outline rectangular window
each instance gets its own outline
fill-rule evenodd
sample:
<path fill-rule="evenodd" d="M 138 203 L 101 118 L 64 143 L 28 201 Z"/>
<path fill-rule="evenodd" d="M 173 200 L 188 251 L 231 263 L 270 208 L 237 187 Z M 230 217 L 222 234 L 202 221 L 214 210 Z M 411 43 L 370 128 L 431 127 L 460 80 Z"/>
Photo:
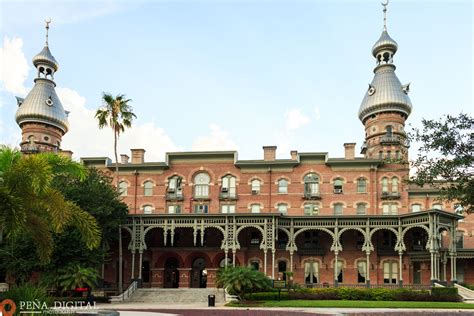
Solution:
<path fill-rule="evenodd" d="M 286 215 L 287 214 L 288 206 L 285 204 L 279 204 L 278 207 L 278 211 L 281 213 Z"/>
<path fill-rule="evenodd" d="M 252 180 L 251 185 L 251 190 L 253 194 L 257 194 L 260 193 L 260 181 L 255 179 L 256 180 Z"/>
<path fill-rule="evenodd" d="M 358 203 L 360 204 L 357 204 L 357 215 L 365 215 L 366 213 L 366 204 L 362 203 Z"/>
<path fill-rule="evenodd" d="M 338 260 L 337 265 L 337 276 L 338 274 L 337 278 L 339 283 L 343 283 L 343 262 Z"/>
<path fill-rule="evenodd" d="M 388 261 L 390 262 L 384 262 L 383 267 L 384 279 L 384 283 L 387 284 L 396 284 L 398 280 L 398 263 L 393 261 Z"/>
<path fill-rule="evenodd" d="M 205 204 L 203 205 L 194 205 L 194 213 L 199 214 L 207 214 L 208 212 L 208 208 L 209 206 Z"/>
<path fill-rule="evenodd" d="M 252 204 L 251 207 L 251 213 L 260 213 L 260 205 L 258 204 Z"/>
<path fill-rule="evenodd" d="M 343 205 L 339 203 L 338 204 L 334 204 L 334 215 L 343 215 Z"/>
<path fill-rule="evenodd" d="M 457 231 L 456 234 L 456 248 L 458 249 L 462 249 L 463 247 L 464 235 L 462 231 Z"/>
<path fill-rule="evenodd" d="M 359 179 L 357 183 L 357 192 L 360 193 L 366 193 L 366 180 L 364 179 Z"/>
<path fill-rule="evenodd" d="M 180 214 L 181 212 L 181 205 L 168 205 L 168 213 L 171 214 Z"/>
<path fill-rule="evenodd" d="M 319 214 L 319 210 L 317 205 L 313 204 L 305 204 L 304 209 L 304 215 L 310 216 L 314 215 L 318 215 Z"/>
<path fill-rule="evenodd" d="M 419 204 L 413 204 L 412 207 L 412 212 L 420 212 L 421 210 L 421 205 Z"/>
<path fill-rule="evenodd" d="M 221 205 L 221 213 L 235 213 L 235 205 Z"/>
<path fill-rule="evenodd" d="M 202 185 L 196 185 L 195 188 L 195 197 L 208 197 L 209 193 L 209 186 L 206 184 Z"/>
<path fill-rule="evenodd" d="M 384 204 L 383 207 L 383 215 L 396 215 L 398 212 L 398 205 L 396 204 Z"/>

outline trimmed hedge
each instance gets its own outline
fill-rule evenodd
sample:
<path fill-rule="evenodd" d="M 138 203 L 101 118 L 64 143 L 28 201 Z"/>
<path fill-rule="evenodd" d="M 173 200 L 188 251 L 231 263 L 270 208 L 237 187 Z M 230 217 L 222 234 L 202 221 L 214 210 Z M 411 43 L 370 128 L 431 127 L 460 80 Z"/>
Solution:
<path fill-rule="evenodd" d="M 395 289 L 373 288 L 347 288 L 342 287 L 338 288 L 332 288 L 302 289 L 295 291 L 285 292 L 281 292 L 281 299 L 298 300 L 355 300 L 378 301 L 433 301 L 456 302 L 461 301 L 456 288 L 433 288 L 431 294 L 428 290 Z M 278 292 L 263 292 L 261 293 L 254 293 L 244 298 L 251 300 L 278 300 Z"/>

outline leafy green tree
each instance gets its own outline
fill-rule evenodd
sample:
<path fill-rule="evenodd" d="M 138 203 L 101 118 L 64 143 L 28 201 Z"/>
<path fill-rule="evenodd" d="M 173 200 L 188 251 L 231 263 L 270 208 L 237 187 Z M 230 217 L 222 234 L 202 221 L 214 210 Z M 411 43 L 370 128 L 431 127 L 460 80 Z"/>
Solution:
<path fill-rule="evenodd" d="M 33 155 L 21 155 L 18 151 L 2 146 L 0 150 L 0 235 L 5 237 L 6 242 L 14 243 L 19 236 L 27 236 L 33 241 L 39 261 L 43 263 L 49 262 L 53 248 L 53 234 L 63 232 L 66 228 L 75 227 L 80 231 L 82 240 L 89 249 L 95 248 L 100 244 L 101 234 L 98 226 L 93 216 L 83 210 L 73 202 L 66 200 L 61 192 L 52 186 L 56 174 L 67 175 L 74 178 L 83 178 L 85 174 L 85 168 L 79 164 L 74 162 L 68 158 L 51 153 L 44 153 Z"/>
<path fill-rule="evenodd" d="M 229 293 L 237 295 L 241 299 L 247 294 L 253 292 L 270 290 L 271 286 L 271 280 L 264 274 L 252 268 L 244 267 L 228 267 L 219 270 L 216 277 L 216 286 L 227 289 Z"/>
<path fill-rule="evenodd" d="M 422 129 L 416 128 L 409 135 L 410 140 L 421 144 L 417 157 L 412 163 L 412 167 L 416 169 L 416 174 L 410 178 L 411 182 L 421 186 L 428 185 L 436 188 L 440 190 L 440 198 L 457 203 L 462 207 L 463 211 L 469 214 L 474 211 L 474 119 L 467 114 L 462 113 L 457 116 L 448 115 L 436 120 L 422 120 Z"/>

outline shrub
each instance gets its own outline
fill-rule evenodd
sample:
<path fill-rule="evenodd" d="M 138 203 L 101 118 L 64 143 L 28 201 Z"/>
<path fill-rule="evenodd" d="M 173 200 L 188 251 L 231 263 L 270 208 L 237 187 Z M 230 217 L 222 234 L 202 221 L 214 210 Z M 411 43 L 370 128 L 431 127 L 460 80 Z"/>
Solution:
<path fill-rule="evenodd" d="M 278 300 L 279 294 L 278 296 L 278 292 L 273 291 L 271 292 L 262 292 L 247 294 L 244 298 L 246 299 L 258 301 L 267 300 Z M 289 299 L 289 293 L 285 291 L 281 291 L 280 294 L 280 298 L 281 300 L 285 300 Z"/>
<path fill-rule="evenodd" d="M 218 270 L 216 281 L 217 287 L 227 288 L 229 293 L 237 295 L 242 299 L 246 294 L 261 291 L 267 291 L 271 289 L 271 280 L 261 272 L 255 270 L 251 268 L 243 267 L 229 267 Z"/>
<path fill-rule="evenodd" d="M 433 301 L 439 301 L 454 302 L 461 301 L 461 298 L 458 293 L 458 289 L 454 287 L 433 287 L 431 290 L 431 296 Z"/>
<path fill-rule="evenodd" d="M 48 296 L 46 289 L 40 286 L 28 283 L 26 283 L 19 286 L 11 288 L 9 291 L 2 293 L 1 299 L 10 299 L 14 301 L 18 305 L 20 301 L 39 301 L 42 305 L 44 301 L 49 307 L 52 303 L 52 298 Z M 19 313 L 18 308 L 15 314 Z"/>

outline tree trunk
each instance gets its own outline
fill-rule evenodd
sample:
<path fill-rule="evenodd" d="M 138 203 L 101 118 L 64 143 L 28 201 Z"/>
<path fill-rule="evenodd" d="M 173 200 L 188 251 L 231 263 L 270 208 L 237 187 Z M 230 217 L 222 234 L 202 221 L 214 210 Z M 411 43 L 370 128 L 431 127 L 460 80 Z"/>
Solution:
<path fill-rule="evenodd" d="M 119 227 L 119 267 L 118 290 L 120 294 L 123 292 L 123 262 L 122 241 L 122 228 L 120 224 Z M 114 130 L 114 143 L 115 165 L 115 170 L 116 186 L 118 192 L 119 190 L 119 170 L 118 163 L 117 144 L 117 140 L 118 136 L 116 130 Z"/>

